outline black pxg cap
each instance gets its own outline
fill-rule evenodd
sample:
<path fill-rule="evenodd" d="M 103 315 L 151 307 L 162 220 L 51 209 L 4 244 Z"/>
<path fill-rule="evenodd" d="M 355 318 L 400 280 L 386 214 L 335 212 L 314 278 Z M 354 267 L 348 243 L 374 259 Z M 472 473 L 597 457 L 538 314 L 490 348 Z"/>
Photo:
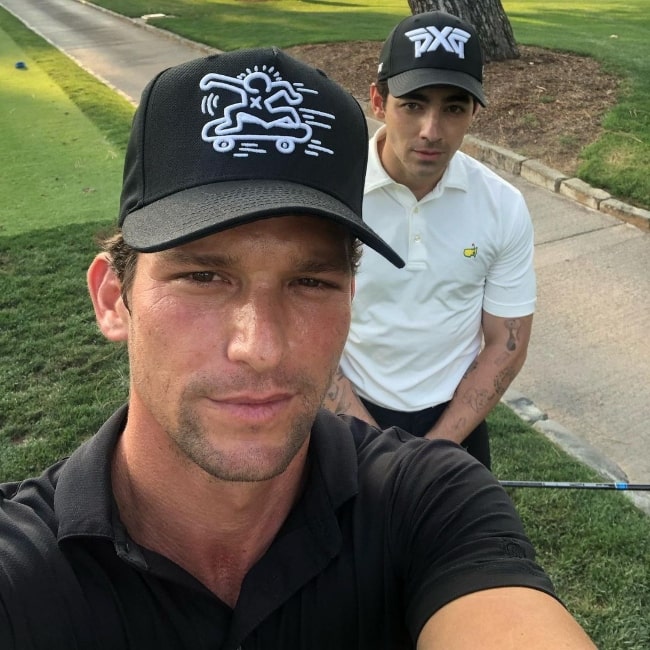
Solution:
<path fill-rule="evenodd" d="M 164 70 L 146 86 L 134 119 L 126 155 L 119 221 L 125 243 L 142 252 L 160 251 L 232 227 L 263 218 L 297 213 L 328 218 L 348 228 L 355 236 L 400 268 L 405 262 L 362 219 L 362 197 L 367 158 L 367 124 L 357 100 L 321 72 L 275 48 L 234 51 L 198 59 Z"/>
<path fill-rule="evenodd" d="M 412 15 L 402 21 L 393 29 L 384 43 L 380 54 L 377 81 L 387 81 L 390 93 L 395 97 L 401 97 L 425 86 L 448 85 L 462 88 L 474 96 L 481 105 L 487 105 L 482 85 L 483 75 L 483 57 L 477 33 L 471 25 L 450 14 L 440 11 Z"/>

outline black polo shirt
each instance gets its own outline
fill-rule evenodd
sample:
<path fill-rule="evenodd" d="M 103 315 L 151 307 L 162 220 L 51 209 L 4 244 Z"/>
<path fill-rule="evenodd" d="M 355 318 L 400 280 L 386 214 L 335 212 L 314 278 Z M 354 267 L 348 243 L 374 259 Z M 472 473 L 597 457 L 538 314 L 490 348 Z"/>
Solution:
<path fill-rule="evenodd" d="M 553 594 L 551 583 L 533 559 L 533 552 L 509 498 L 488 471 L 454 443 L 417 439 L 395 429 L 381 434 L 357 420 L 337 418 L 322 410 L 316 421 L 310 443 L 310 470 L 304 493 L 267 552 L 245 578 L 235 610 L 228 607 L 188 573 L 164 557 L 133 543 L 119 520 L 111 493 L 110 468 L 111 454 L 125 422 L 126 408 L 121 409 L 69 458 L 48 469 L 39 478 L 0 486 L 0 649 L 5 650 L 209 650 L 326 650 L 412 648 L 424 623 L 441 606 L 459 596 L 480 589 L 508 585 L 530 586 Z M 168 479 L 170 491 L 184 490 L 171 475 Z"/>

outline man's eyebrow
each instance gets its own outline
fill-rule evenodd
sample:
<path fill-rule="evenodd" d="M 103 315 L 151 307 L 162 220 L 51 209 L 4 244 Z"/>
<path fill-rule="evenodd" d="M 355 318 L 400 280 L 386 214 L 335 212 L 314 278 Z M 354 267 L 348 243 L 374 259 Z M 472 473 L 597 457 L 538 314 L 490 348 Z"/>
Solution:
<path fill-rule="evenodd" d="M 227 266 L 234 264 L 234 259 L 232 256 L 216 253 L 201 253 L 185 250 L 181 248 L 172 248 L 158 253 L 163 261 L 184 266 L 201 266 L 205 267 L 216 266 Z"/>
<path fill-rule="evenodd" d="M 472 101 L 472 95 L 466 92 L 457 92 L 459 93 L 454 93 L 444 98 L 444 102 L 461 102 L 468 103 Z"/>
<path fill-rule="evenodd" d="M 192 267 L 192 266 L 209 268 L 214 267 L 231 267 L 237 264 L 237 258 L 233 256 L 219 253 L 201 253 L 184 250 L 180 248 L 172 248 L 158 253 L 163 262 L 181 266 Z M 293 260 L 295 272 L 306 273 L 347 272 L 349 268 L 348 260 L 344 257 L 332 259 L 331 257 L 319 259 L 306 257 Z"/>
<path fill-rule="evenodd" d="M 444 101 L 449 102 L 465 102 L 469 104 L 472 100 L 472 95 L 463 91 L 456 93 L 454 93 L 445 97 Z"/>
<path fill-rule="evenodd" d="M 425 101 L 427 100 L 427 95 L 414 91 L 400 96 L 396 98 L 399 100 L 406 101 L 410 100 Z"/>
<path fill-rule="evenodd" d="M 456 102 L 462 102 L 467 103 L 471 102 L 472 97 L 470 93 L 460 90 L 459 90 L 442 98 L 442 101 L 447 103 Z M 397 99 L 408 101 L 409 100 L 415 100 L 424 102 L 428 102 L 430 98 L 426 93 L 422 93 L 417 91 L 412 92 L 401 96 Z"/>
<path fill-rule="evenodd" d="M 304 273 L 316 273 L 339 272 L 347 272 L 349 269 L 349 262 L 345 259 L 337 259 L 335 260 L 316 260 L 312 259 L 298 260 L 296 264 L 296 271 Z"/>

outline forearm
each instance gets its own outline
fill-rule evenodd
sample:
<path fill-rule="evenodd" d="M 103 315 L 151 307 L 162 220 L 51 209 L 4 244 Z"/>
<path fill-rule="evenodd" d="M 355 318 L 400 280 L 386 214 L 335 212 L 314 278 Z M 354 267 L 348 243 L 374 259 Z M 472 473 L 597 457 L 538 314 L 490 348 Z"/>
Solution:
<path fill-rule="evenodd" d="M 327 409 L 338 415 L 343 414 L 354 416 L 365 421 L 374 426 L 378 426 L 361 401 L 354 389 L 351 383 L 345 376 L 339 366 L 336 372 L 330 387 L 323 402 L 322 406 Z"/>
<path fill-rule="evenodd" d="M 442 415 L 426 436 L 431 439 L 444 438 L 460 443 L 473 431 L 499 401 L 508 387 L 520 371 L 525 361 L 532 323 L 532 315 L 518 319 L 500 319 L 485 314 L 484 319 L 485 346 L 474 362 L 470 366 L 459 383 L 452 399 Z"/>
<path fill-rule="evenodd" d="M 430 650 L 441 648 L 448 650 L 520 650 L 524 647 L 528 650 L 598 650 L 594 644 L 570 613 L 556 600 L 548 594 L 533 589 L 513 586 L 473 592 L 450 602 L 432 616 L 421 631 L 417 643 L 417 650 Z"/>
<path fill-rule="evenodd" d="M 525 358 L 511 358 L 498 352 L 485 348 L 467 370 L 457 388 L 451 401 L 435 425 L 425 437 L 430 439 L 444 438 L 460 443 L 483 421 L 498 402 L 523 365 Z"/>

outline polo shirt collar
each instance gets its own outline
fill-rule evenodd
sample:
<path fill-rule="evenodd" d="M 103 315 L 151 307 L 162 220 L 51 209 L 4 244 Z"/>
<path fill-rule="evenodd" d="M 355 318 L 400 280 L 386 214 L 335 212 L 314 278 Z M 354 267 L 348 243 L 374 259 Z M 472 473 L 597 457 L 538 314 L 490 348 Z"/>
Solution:
<path fill-rule="evenodd" d="M 364 193 L 366 194 L 382 187 L 401 186 L 389 176 L 381 162 L 378 151 L 378 142 L 385 138 L 386 126 L 382 125 L 375 133 L 369 142 L 368 165 L 366 175 Z M 464 154 L 457 152 L 452 158 L 440 181 L 433 190 L 422 199 L 423 201 L 430 197 L 437 196 L 449 188 L 456 189 L 467 192 L 469 188 L 469 182 L 467 170 L 462 160 Z"/>
<path fill-rule="evenodd" d="M 126 405 L 116 411 L 103 425 L 96 434 L 76 449 L 61 469 L 54 498 L 54 508 L 59 523 L 58 536 L 59 541 L 72 537 L 102 537 L 114 540 L 115 536 L 112 519 L 114 511 L 111 481 L 111 468 L 113 451 L 126 422 L 128 409 Z"/>
<path fill-rule="evenodd" d="M 125 425 L 128 409 L 126 405 L 116 411 L 94 436 L 82 444 L 62 466 L 54 498 L 54 508 L 59 522 L 58 541 L 73 537 L 101 537 L 116 540 L 114 521 L 115 510 L 111 482 L 111 463 L 114 449 Z M 307 516 L 322 541 L 336 545 L 338 527 L 335 510 L 357 493 L 357 454 L 353 437 L 343 420 L 322 409 L 318 414 L 312 429 L 309 458 L 311 465 L 302 502 L 308 502 Z"/>

